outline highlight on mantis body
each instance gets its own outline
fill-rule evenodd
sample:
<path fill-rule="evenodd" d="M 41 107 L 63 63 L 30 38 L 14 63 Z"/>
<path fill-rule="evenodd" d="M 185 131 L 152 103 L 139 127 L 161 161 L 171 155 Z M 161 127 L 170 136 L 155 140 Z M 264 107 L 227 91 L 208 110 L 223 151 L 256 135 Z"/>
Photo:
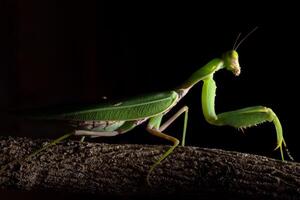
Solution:
<path fill-rule="evenodd" d="M 237 44 L 233 49 L 226 52 L 219 58 L 213 59 L 195 72 L 181 85 L 177 88 L 173 90 L 141 96 L 125 100 L 116 104 L 110 103 L 68 110 L 62 110 L 39 114 L 33 114 L 31 117 L 38 119 L 63 120 L 70 122 L 75 126 L 75 131 L 59 138 L 33 154 L 34 156 L 49 146 L 54 144 L 69 136 L 74 135 L 97 137 L 106 136 L 114 136 L 128 132 L 140 124 L 147 122 L 146 130 L 153 135 L 169 141 L 173 144 L 150 168 L 147 178 L 148 184 L 150 175 L 157 165 L 161 163 L 180 143 L 178 139 L 165 133 L 165 129 L 177 119 L 180 115 L 184 114 L 184 120 L 183 133 L 181 145 L 185 146 L 185 140 L 188 116 L 188 107 L 184 106 L 175 114 L 162 124 L 162 117 L 171 110 L 190 90 L 194 86 L 198 83 L 203 82 L 202 93 L 202 108 L 205 119 L 208 123 L 217 126 L 231 126 L 235 128 L 241 129 L 254 126 L 266 122 L 272 122 L 275 126 L 277 138 L 277 145 L 275 149 L 279 149 L 283 161 L 284 155 L 283 149 L 286 149 L 287 154 L 292 159 L 286 148 L 286 144 L 284 138 L 281 124 L 277 116 L 270 107 L 259 106 L 255 106 L 217 114 L 215 111 L 215 106 L 216 84 L 213 78 L 215 73 L 223 69 L 229 70 L 237 77 L 240 73 L 239 57 L 236 50 L 243 40 L 252 33 L 255 29 Z"/>

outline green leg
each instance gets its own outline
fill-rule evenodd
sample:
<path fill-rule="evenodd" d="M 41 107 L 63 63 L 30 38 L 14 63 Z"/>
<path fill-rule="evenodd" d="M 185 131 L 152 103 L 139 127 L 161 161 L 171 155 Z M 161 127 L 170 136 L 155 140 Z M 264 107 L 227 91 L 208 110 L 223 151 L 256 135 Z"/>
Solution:
<path fill-rule="evenodd" d="M 80 142 L 84 142 L 86 136 L 82 136 L 80 140 Z"/>
<path fill-rule="evenodd" d="M 178 111 L 169 119 L 162 125 L 159 127 L 159 131 L 161 132 L 163 131 L 170 125 L 183 113 L 185 113 L 184 118 L 184 122 L 182 138 L 181 145 L 184 146 L 185 146 L 186 131 L 187 127 L 188 117 L 188 108 L 189 107 L 185 106 L 183 107 Z"/>
<path fill-rule="evenodd" d="M 40 149 L 36 151 L 29 155 L 26 159 L 28 159 L 36 155 L 37 155 L 43 151 L 51 146 L 52 146 L 58 143 L 71 136 L 75 134 L 73 133 L 70 133 L 66 134 L 52 141 L 51 142 Z"/>
<path fill-rule="evenodd" d="M 217 115 L 218 119 L 214 122 L 218 125 L 228 125 L 237 128 L 245 128 L 249 127 L 265 122 L 273 122 L 274 125 L 276 130 L 277 136 L 277 147 L 274 149 L 280 149 L 282 160 L 284 160 L 283 147 L 287 147 L 283 137 L 283 133 L 281 124 L 278 118 L 274 112 L 269 108 L 268 108 L 261 106 L 257 106 L 255 107 L 251 107 L 238 110 L 229 112 L 222 113 Z"/>
<path fill-rule="evenodd" d="M 149 182 L 150 175 L 151 173 L 160 162 L 164 160 L 167 156 L 173 152 L 173 151 L 178 145 L 180 143 L 178 139 L 161 132 L 163 131 L 171 124 L 183 113 L 185 113 L 183 135 L 182 145 L 184 146 L 185 141 L 186 129 L 187 125 L 188 107 L 184 106 L 168 120 L 161 126 L 160 126 L 163 115 L 162 114 L 154 117 L 150 118 L 147 128 L 147 131 L 151 134 L 158 137 L 165 139 L 172 142 L 173 144 L 155 163 L 151 166 L 147 176 L 147 182 L 150 186 L 150 180 Z"/>
<path fill-rule="evenodd" d="M 157 165 L 163 160 L 178 146 L 179 142 L 180 141 L 176 138 L 163 133 L 156 129 L 154 129 L 148 126 L 147 129 L 148 132 L 153 135 L 170 141 L 174 144 L 156 161 L 152 166 L 151 166 L 149 171 L 147 175 L 147 182 L 150 186 L 150 175 Z"/>
<path fill-rule="evenodd" d="M 214 107 L 215 96 L 216 86 L 212 76 L 211 76 L 204 80 L 202 95 L 202 106 L 204 115 L 206 120 L 211 124 L 220 126 L 227 125 L 237 128 L 247 128 L 265 122 L 273 122 L 276 130 L 277 138 L 277 147 L 274 149 L 279 149 L 281 154 L 282 160 L 284 160 L 283 150 L 283 146 L 286 147 L 286 144 L 283 135 L 282 127 L 280 122 L 278 118 L 274 112 L 269 108 L 261 106 L 250 107 L 233 111 L 223 113 L 216 115 Z M 289 157 L 291 155 L 288 153 Z"/>
<path fill-rule="evenodd" d="M 1 167 L 0 172 L 1 175 L 5 169 L 6 169 L 9 164 L 15 164 L 20 163 L 29 159 L 39 154 L 43 151 L 52 146 L 56 144 L 73 135 L 75 133 L 70 133 L 66 134 L 52 141 L 51 142 L 40 149 L 34 152 L 28 156 L 26 158 L 22 159 L 15 160 Z"/>

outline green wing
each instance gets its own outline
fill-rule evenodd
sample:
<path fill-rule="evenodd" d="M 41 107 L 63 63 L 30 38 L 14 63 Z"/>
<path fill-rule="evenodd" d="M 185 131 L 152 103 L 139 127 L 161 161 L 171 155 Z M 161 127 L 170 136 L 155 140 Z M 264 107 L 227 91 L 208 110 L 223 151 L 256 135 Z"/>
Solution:
<path fill-rule="evenodd" d="M 140 119 L 156 115 L 165 111 L 178 99 L 178 95 L 174 90 L 169 92 L 164 92 L 146 95 L 130 99 L 114 104 L 109 104 L 109 103 L 72 109 L 66 110 L 55 111 L 45 112 L 41 111 L 31 116 L 32 118 L 45 119 L 70 120 L 78 121 L 99 120 L 131 120 Z"/>

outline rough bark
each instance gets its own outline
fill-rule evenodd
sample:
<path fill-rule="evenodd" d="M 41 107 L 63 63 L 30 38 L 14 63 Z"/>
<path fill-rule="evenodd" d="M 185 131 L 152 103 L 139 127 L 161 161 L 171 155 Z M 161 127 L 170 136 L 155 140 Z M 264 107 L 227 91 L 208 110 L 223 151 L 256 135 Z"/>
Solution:
<path fill-rule="evenodd" d="M 6 190 L 37 191 L 51 191 L 105 195 L 124 196 L 133 196 L 144 195 L 153 196 L 162 194 L 167 195 L 199 197 L 212 197 L 221 196 L 226 199 L 300 199 L 300 164 L 295 162 L 285 162 L 260 156 L 214 149 L 209 149 L 194 147 L 179 147 L 164 161 L 155 169 L 150 178 L 151 185 L 147 185 L 145 179 L 150 166 L 169 146 L 162 146 L 126 144 L 126 145 L 79 142 L 69 140 L 51 147 L 39 155 L 19 164 L 9 165 L 0 175 L 0 186 Z M 48 141 L 42 140 L 34 140 L 27 138 L 2 137 L 0 141 L 0 166 L 13 160 L 23 158 Z"/>

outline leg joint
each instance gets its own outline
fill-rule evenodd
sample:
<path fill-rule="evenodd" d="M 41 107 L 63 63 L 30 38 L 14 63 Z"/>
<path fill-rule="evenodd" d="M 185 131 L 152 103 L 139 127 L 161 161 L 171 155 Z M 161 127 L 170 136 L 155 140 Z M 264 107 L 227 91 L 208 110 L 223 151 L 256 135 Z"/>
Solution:
<path fill-rule="evenodd" d="M 265 111 L 268 115 L 268 121 L 271 122 L 276 118 L 277 118 L 276 114 L 274 112 L 271 108 L 266 107 L 262 107 L 266 110 Z"/>
<path fill-rule="evenodd" d="M 182 109 L 185 111 L 188 111 L 189 109 L 189 107 L 185 105 L 185 107 L 184 105 Z"/>

